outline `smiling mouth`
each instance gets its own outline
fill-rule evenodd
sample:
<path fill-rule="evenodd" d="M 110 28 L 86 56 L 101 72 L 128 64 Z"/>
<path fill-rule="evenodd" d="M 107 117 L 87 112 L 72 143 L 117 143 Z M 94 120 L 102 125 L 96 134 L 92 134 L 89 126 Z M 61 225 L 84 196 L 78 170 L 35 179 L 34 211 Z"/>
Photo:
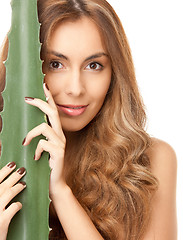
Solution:
<path fill-rule="evenodd" d="M 83 107 L 87 107 L 85 106 L 81 106 L 73 107 L 61 105 L 63 107 L 73 109 L 82 109 Z"/>
<path fill-rule="evenodd" d="M 88 106 L 89 105 L 61 105 L 57 104 L 58 110 L 68 116 L 78 116 L 84 113 Z"/>

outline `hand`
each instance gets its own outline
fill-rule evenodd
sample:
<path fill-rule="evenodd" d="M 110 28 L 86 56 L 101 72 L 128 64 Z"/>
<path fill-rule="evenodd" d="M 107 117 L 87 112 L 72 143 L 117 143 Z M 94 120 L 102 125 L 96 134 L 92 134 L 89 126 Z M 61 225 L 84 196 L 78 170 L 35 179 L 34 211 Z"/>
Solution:
<path fill-rule="evenodd" d="M 47 89 L 45 84 L 43 85 L 44 91 L 47 98 L 47 102 L 36 98 L 32 98 L 26 97 L 25 99 L 26 103 L 37 107 L 47 115 L 50 123 L 50 127 L 47 123 L 43 123 L 30 131 L 27 135 L 24 141 L 24 146 L 28 145 L 34 137 L 43 134 L 46 138 L 46 140 L 42 139 L 39 142 L 35 151 L 35 155 L 34 159 L 39 160 L 43 151 L 47 151 L 50 155 L 49 164 L 51 169 L 50 182 L 50 199 L 56 191 L 57 186 L 66 185 L 63 171 L 66 140 L 62 129 L 60 120 L 57 108 L 50 91 Z"/>
<path fill-rule="evenodd" d="M 25 174 L 26 173 L 24 168 L 20 168 L 15 172 L 12 171 L 16 168 L 16 163 L 12 162 L 0 169 L 0 240 L 6 240 L 9 224 L 11 220 L 18 211 L 22 208 L 22 204 L 19 202 L 15 202 L 11 204 L 11 205 L 7 207 L 7 206 L 13 198 L 23 190 L 26 186 L 24 182 L 18 182 Z"/>

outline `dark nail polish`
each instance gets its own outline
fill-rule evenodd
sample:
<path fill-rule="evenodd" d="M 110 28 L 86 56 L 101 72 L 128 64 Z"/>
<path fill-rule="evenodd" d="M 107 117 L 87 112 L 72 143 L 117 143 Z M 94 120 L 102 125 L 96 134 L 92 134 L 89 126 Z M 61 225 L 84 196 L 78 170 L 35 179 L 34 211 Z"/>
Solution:
<path fill-rule="evenodd" d="M 49 88 L 46 82 L 45 85 L 47 89 L 48 91 L 49 89 Z"/>
<path fill-rule="evenodd" d="M 49 120 L 49 117 L 46 115 L 47 122 L 50 127 L 51 125 L 51 124 Z"/>
<path fill-rule="evenodd" d="M 36 160 L 35 155 L 34 156 L 34 160 Z"/>
<path fill-rule="evenodd" d="M 24 167 L 20 168 L 17 170 L 17 173 L 20 173 L 18 174 L 23 175 L 25 172 L 26 171 Z"/>
<path fill-rule="evenodd" d="M 22 144 L 23 145 L 24 145 L 26 138 L 24 138 Z"/>
<path fill-rule="evenodd" d="M 26 183 L 24 181 L 20 181 L 19 184 L 23 184 L 21 185 L 26 186 Z"/>
<path fill-rule="evenodd" d="M 7 166 L 7 167 L 12 168 L 17 165 L 14 163 L 16 162 L 10 162 Z"/>
<path fill-rule="evenodd" d="M 34 98 L 30 97 L 25 97 L 25 100 L 30 101 L 34 100 Z"/>

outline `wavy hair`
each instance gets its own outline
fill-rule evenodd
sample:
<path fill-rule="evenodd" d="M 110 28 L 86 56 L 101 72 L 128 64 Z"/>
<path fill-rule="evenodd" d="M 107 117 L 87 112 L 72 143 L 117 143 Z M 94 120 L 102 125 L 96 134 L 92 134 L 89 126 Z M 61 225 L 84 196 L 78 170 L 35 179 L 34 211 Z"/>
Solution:
<path fill-rule="evenodd" d="M 134 68 L 131 53 L 125 33 L 120 20 L 113 9 L 107 1 L 103 0 L 38 0 L 38 8 L 39 20 L 41 24 L 40 39 L 42 46 L 41 55 L 43 59 L 45 50 L 49 42 L 50 37 L 55 28 L 63 21 L 75 21 L 83 17 L 88 17 L 95 22 L 99 30 L 111 61 L 112 69 L 112 75 L 111 84 L 103 105 L 96 117 L 83 129 L 79 133 L 79 140 L 72 150 L 67 162 L 69 171 L 67 175 L 67 182 L 76 197 L 91 219 L 105 240 L 116 240 L 120 239 L 131 240 L 141 240 L 148 225 L 151 214 L 151 201 L 158 184 L 156 179 L 151 172 L 151 164 L 146 152 L 151 143 L 151 139 L 145 130 L 146 116 L 143 103 L 137 86 Z M 52 221 L 52 228 L 57 225 L 59 221 Z M 2 82 L 4 78 L 4 72 L 0 77 Z M 62 234 L 60 231 L 60 239 Z"/>

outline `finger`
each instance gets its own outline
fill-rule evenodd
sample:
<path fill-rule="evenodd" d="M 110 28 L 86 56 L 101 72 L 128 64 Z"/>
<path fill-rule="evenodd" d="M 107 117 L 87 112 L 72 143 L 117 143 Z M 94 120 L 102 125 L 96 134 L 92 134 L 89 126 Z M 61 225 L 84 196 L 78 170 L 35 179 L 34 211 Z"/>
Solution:
<path fill-rule="evenodd" d="M 22 206 L 23 205 L 19 202 L 15 202 L 13 203 L 4 211 L 4 215 L 6 215 L 5 219 L 6 218 L 10 222 L 11 220 L 18 211 L 21 210 Z"/>
<path fill-rule="evenodd" d="M 26 184 L 23 182 L 21 182 L 8 189 L 6 191 L 0 198 L 1 206 L 1 210 L 4 210 L 5 208 L 12 199 L 22 191 L 26 188 Z"/>
<path fill-rule="evenodd" d="M 46 97 L 46 99 L 50 106 L 54 108 L 57 108 L 54 100 L 50 91 L 49 90 L 48 86 L 45 82 L 43 85 L 43 89 Z"/>
<path fill-rule="evenodd" d="M 37 107 L 47 115 L 49 119 L 49 121 L 52 127 L 57 134 L 57 135 L 62 136 L 63 134 L 63 133 L 59 116 L 57 108 L 52 97 L 50 91 L 49 94 L 49 103 L 46 102 L 40 99 L 35 98 L 31 98 L 27 97 L 25 99 L 26 103 Z"/>
<path fill-rule="evenodd" d="M 54 100 L 52 95 L 50 91 L 49 90 L 48 86 L 45 82 L 43 85 L 44 92 L 47 100 L 47 101 L 52 108 L 53 109 L 55 110 L 56 108 L 56 115 L 53 114 L 47 115 L 48 119 L 48 121 L 57 134 L 61 136 L 63 133 L 61 125 L 61 123 L 58 112 L 57 107 Z"/>
<path fill-rule="evenodd" d="M 56 159 L 56 156 L 58 160 L 58 156 L 63 156 L 64 152 L 64 147 L 65 147 L 60 141 L 60 145 L 58 142 L 57 145 L 53 144 L 52 142 L 48 141 L 41 139 L 43 140 L 40 140 L 37 146 L 35 153 L 34 160 L 39 160 L 41 156 L 43 151 L 49 152 L 50 156 L 50 158 Z"/>
<path fill-rule="evenodd" d="M 21 167 L 23 168 L 20 168 L 15 172 L 10 175 L 5 181 L 1 183 L 0 188 L 0 197 L 6 190 L 6 189 L 10 188 L 16 184 L 26 173 L 26 172 L 25 168 Z"/>
<path fill-rule="evenodd" d="M 18 211 L 22 208 L 22 204 L 19 202 L 15 202 L 13 203 L 6 209 L 1 213 L 0 224 L 0 233 L 1 231 L 0 239 L 6 239 L 7 234 L 9 225 L 11 221 L 11 220 Z M 3 232 L 1 230 L 2 228 Z"/>
<path fill-rule="evenodd" d="M 41 139 L 38 144 L 36 149 L 35 152 L 34 160 L 39 160 L 43 152 L 43 151 L 50 152 L 52 150 L 52 146 L 51 146 L 52 144 L 45 140 Z"/>
<path fill-rule="evenodd" d="M 16 167 L 16 166 L 15 162 L 11 162 L 9 163 L 1 169 L 0 170 L 0 184 Z"/>
<path fill-rule="evenodd" d="M 53 111 L 51 106 L 46 102 L 42 100 L 37 98 L 25 97 L 25 102 L 29 104 L 37 107 L 46 114 L 49 115 L 50 115 L 51 111 Z M 57 108 L 55 106 L 54 111 L 57 112 Z"/>
<path fill-rule="evenodd" d="M 45 123 L 43 123 L 41 124 L 30 131 L 27 135 L 24 141 L 23 145 L 25 146 L 29 144 L 33 138 L 38 136 L 42 134 L 44 136 L 49 140 L 50 140 L 56 143 L 58 141 L 60 141 L 60 139 L 57 135 L 49 125 Z M 63 140 L 64 142 L 64 138 L 62 138 Z"/>

